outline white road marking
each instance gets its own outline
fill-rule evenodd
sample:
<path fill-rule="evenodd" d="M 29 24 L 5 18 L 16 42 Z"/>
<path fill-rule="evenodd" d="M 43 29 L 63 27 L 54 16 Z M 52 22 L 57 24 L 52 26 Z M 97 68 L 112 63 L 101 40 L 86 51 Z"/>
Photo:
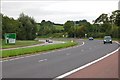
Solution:
<path fill-rule="evenodd" d="M 71 71 L 59 76 L 52 80 L 57 80 L 61 78 L 63 78 L 72 74 L 76 72 L 89 66 L 93 64 L 98 62 L 99 61 L 100 61 L 109 56 L 113 54 L 118 51 L 119 51 L 120 47 L 117 47 L 119 48 L 114 51 L 98 59 L 91 62 L 80 67 Z"/>
<path fill-rule="evenodd" d="M 53 52 L 63 51 L 68 49 L 75 48 L 82 46 L 86 43 L 82 42 L 82 44 L 77 46 L 65 48 L 60 50 L 56 50 L 52 51 L 39 54 L 31 54 L 28 56 L 20 57 L 11 59 L 5 60 L 0 61 L 1 62 L 11 61 L 20 59 L 30 57 L 37 56 L 43 54 L 47 54 Z"/>
<path fill-rule="evenodd" d="M 41 60 L 37 61 L 39 62 L 48 61 L 46 60 L 48 59 L 43 59 Z"/>

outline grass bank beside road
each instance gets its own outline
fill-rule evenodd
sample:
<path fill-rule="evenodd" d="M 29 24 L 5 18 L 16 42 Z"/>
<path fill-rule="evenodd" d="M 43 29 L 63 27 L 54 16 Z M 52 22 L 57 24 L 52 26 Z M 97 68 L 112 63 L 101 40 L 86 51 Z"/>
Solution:
<path fill-rule="evenodd" d="M 12 50 L 3 50 L 2 53 L 2 58 L 10 57 L 22 55 L 29 54 L 34 54 L 35 53 L 48 51 L 62 48 L 65 48 L 76 45 L 78 44 L 75 42 L 65 42 L 67 43 L 53 44 L 49 45 L 39 46 L 28 48 L 23 48 Z"/>
<path fill-rule="evenodd" d="M 6 44 L 4 39 L 3 41 L 2 39 L 2 48 L 4 49 L 9 48 L 13 48 L 20 47 L 29 46 L 42 43 L 42 42 L 37 41 L 33 40 L 22 40 L 24 41 L 20 40 L 18 40 L 17 39 L 16 44 Z"/>

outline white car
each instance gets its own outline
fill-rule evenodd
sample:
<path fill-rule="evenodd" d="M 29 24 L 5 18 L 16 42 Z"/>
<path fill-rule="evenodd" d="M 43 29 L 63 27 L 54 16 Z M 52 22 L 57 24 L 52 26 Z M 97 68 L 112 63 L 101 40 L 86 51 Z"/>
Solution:
<path fill-rule="evenodd" d="M 89 37 L 89 40 L 94 40 L 94 38 L 93 37 Z"/>

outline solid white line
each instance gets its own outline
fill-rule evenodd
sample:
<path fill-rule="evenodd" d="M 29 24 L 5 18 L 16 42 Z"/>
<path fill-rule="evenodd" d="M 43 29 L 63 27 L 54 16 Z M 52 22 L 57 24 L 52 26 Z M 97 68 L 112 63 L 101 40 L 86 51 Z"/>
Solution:
<path fill-rule="evenodd" d="M 57 80 L 61 78 L 63 78 L 72 74 L 78 71 L 91 65 L 101 60 L 102 60 L 107 57 L 113 54 L 118 51 L 119 51 L 120 47 L 119 48 L 112 52 L 100 58 L 89 63 L 78 68 L 64 74 L 59 76 L 52 80 Z"/>
<path fill-rule="evenodd" d="M 82 42 L 82 44 L 77 46 L 65 48 L 60 50 L 54 50 L 52 51 L 39 54 L 35 54 L 27 56 L 15 58 L 11 59 L 5 60 L 0 61 L 1 62 L 11 61 L 20 59 L 30 57 L 36 56 L 44 54 L 47 54 L 53 52 L 63 51 L 69 49 L 79 47 L 84 45 L 86 43 Z"/>

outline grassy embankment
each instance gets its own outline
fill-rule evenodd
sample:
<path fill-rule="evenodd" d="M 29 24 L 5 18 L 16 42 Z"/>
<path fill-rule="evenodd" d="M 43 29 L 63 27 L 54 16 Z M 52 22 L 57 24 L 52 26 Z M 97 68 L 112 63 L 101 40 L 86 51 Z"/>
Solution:
<path fill-rule="evenodd" d="M 65 43 L 55 44 L 47 45 L 34 47 L 28 48 L 23 48 L 11 50 L 3 50 L 2 53 L 2 58 L 10 57 L 22 55 L 29 54 L 33 54 L 39 52 L 43 52 L 57 49 L 70 47 L 71 46 L 77 45 L 77 43 L 75 42 L 69 42 L 71 41 Z"/>
<path fill-rule="evenodd" d="M 31 40 L 22 40 L 24 41 L 18 40 L 17 39 L 16 44 L 6 44 L 4 39 L 3 41 L 2 39 L 2 47 L 3 49 L 8 48 L 14 48 L 18 47 L 29 46 L 42 43 L 42 42 Z"/>
<path fill-rule="evenodd" d="M 58 31 L 57 33 L 46 34 L 48 35 L 38 36 L 38 38 L 62 38 L 64 33 L 62 32 L 62 30 L 64 30 L 64 27 L 60 25 L 53 25 L 55 28 L 56 31 Z M 59 31 L 61 31 L 59 32 Z"/>

